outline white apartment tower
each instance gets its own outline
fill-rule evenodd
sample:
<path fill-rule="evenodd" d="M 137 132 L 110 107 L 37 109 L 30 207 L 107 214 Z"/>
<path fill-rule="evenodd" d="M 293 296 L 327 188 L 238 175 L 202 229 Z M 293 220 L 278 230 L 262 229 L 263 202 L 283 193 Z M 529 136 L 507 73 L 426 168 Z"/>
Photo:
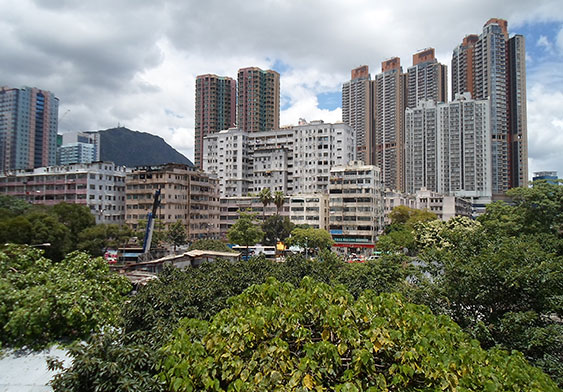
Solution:
<path fill-rule="evenodd" d="M 435 101 L 431 100 L 421 100 L 415 108 L 407 108 L 405 112 L 405 191 L 412 194 L 422 188 L 437 191 L 438 187 L 438 173 L 439 169 L 438 154 L 438 139 L 437 106 Z"/>
<path fill-rule="evenodd" d="M 436 103 L 432 101 L 420 101 L 416 109 L 407 109 L 405 117 L 405 163 L 406 192 L 413 194 L 422 189 L 461 197 L 490 199 L 492 194 L 491 181 L 491 149 L 490 138 L 489 105 L 487 100 L 473 100 L 469 93 L 455 95 L 455 100 L 449 103 Z"/>
<path fill-rule="evenodd" d="M 245 196 L 249 193 L 258 193 L 264 188 L 269 188 L 273 191 L 281 191 L 287 194 L 326 192 L 328 188 L 330 168 L 337 165 L 344 165 L 355 158 L 355 133 L 351 127 L 343 123 L 329 124 L 322 121 L 313 121 L 309 123 L 303 121 L 300 125 L 272 131 L 248 132 L 234 128 L 222 131 L 204 138 L 204 171 L 218 175 L 222 197 L 236 197 Z"/>

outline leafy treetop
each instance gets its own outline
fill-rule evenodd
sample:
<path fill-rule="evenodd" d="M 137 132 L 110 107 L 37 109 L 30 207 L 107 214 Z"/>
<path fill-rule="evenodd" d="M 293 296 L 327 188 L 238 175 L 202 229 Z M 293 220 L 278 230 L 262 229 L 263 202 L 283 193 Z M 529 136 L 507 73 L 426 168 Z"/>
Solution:
<path fill-rule="evenodd" d="M 160 377 L 173 391 L 283 391 L 366 391 L 389 390 L 411 391 L 428 390 L 459 390 L 468 391 L 501 390 L 558 391 L 556 385 L 538 369 L 530 366 L 519 353 L 510 354 L 496 349 L 485 351 L 446 316 L 435 317 L 426 307 L 406 303 L 400 296 L 387 294 L 376 296 L 367 290 L 357 301 L 341 286 L 331 287 L 305 277 L 300 288 L 269 278 L 266 284 L 249 288 L 242 294 L 230 300 L 231 307 L 219 313 L 209 322 L 193 319 L 184 320 L 171 341 L 164 346 Z"/>

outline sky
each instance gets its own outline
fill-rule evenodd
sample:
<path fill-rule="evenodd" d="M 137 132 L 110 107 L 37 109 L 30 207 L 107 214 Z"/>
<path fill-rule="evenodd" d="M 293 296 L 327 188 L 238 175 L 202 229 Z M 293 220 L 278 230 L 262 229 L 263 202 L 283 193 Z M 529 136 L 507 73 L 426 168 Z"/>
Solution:
<path fill-rule="evenodd" d="M 563 177 L 563 7 L 560 0 L 419 0 L 386 2 L 369 0 L 97 0 L 0 0 L 0 85 L 13 87 L 30 86 L 52 91 L 59 99 L 59 132 L 107 129 L 119 125 L 160 136 L 193 161 L 195 81 L 196 75 L 209 73 L 236 78 L 238 68 L 253 66 L 277 70 L 281 75 L 281 125 L 297 124 L 299 118 L 329 122 L 341 121 L 341 86 L 350 76 L 350 69 L 368 64 L 372 76 L 380 72 L 381 61 L 398 55 L 405 71 L 412 63 L 412 53 L 433 46 L 439 61 L 450 66 L 452 49 L 468 34 L 478 34 L 487 20 L 494 17 L 508 20 L 510 34 L 522 34 L 526 37 L 529 164 L 529 172 L 554 169 Z"/>

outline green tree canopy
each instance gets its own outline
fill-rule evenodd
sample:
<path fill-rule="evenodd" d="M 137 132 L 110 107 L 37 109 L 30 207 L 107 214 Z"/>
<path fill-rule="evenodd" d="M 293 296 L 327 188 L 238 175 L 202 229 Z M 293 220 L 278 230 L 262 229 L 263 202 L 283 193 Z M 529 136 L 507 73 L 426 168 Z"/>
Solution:
<path fill-rule="evenodd" d="M 188 250 L 206 250 L 224 252 L 232 252 L 232 249 L 227 246 L 223 241 L 212 239 L 201 239 L 196 241 L 191 244 Z"/>
<path fill-rule="evenodd" d="M 73 244 L 77 243 L 79 233 L 87 228 L 95 226 L 95 218 L 92 214 L 88 206 L 84 205 L 62 202 L 52 206 L 52 211 L 57 217 L 59 222 L 65 225 L 70 230 L 70 237 Z"/>
<path fill-rule="evenodd" d="M 105 251 L 108 249 L 116 249 L 125 245 L 132 236 L 133 234 L 132 230 L 126 225 L 106 224 L 98 224 L 98 225 L 87 228 L 80 232 L 78 239 L 77 249 L 84 251 L 95 257 L 104 255 Z"/>
<path fill-rule="evenodd" d="M 284 193 L 280 191 L 276 191 L 273 196 L 273 202 L 276 206 L 276 212 L 278 216 L 280 212 L 280 211 L 283 206 L 285 202 L 285 197 Z"/>
<path fill-rule="evenodd" d="M 239 218 L 231 228 L 230 227 L 227 233 L 227 237 L 230 242 L 247 248 L 247 257 L 248 255 L 248 247 L 259 243 L 262 239 L 264 234 L 259 225 L 254 224 L 255 215 L 243 212 L 240 212 Z"/>
<path fill-rule="evenodd" d="M 174 251 L 176 251 L 176 247 L 186 244 L 187 240 L 187 233 L 183 222 L 179 220 L 171 224 L 170 224 L 166 233 L 166 240 L 174 246 Z"/>
<path fill-rule="evenodd" d="M 264 391 L 282 390 L 291 391 L 322 390 L 347 391 L 389 390 L 411 391 L 424 390 L 461 390 L 468 391 L 501 390 L 558 391 L 556 385 L 538 369 L 529 365 L 519 353 L 510 354 L 497 350 L 485 351 L 446 316 L 435 317 L 427 308 L 407 303 L 398 295 L 375 295 L 368 291 L 356 300 L 341 286 L 332 287 L 305 277 L 300 288 L 270 279 L 263 285 L 251 287 L 242 294 L 230 300 L 230 308 L 219 313 L 209 322 L 193 319 L 184 320 L 171 342 L 164 346 L 161 377 L 172 391 L 204 390 L 225 391 L 229 390 Z"/>
<path fill-rule="evenodd" d="M 104 325 L 116 325 L 124 295 L 130 290 L 130 285 L 126 279 L 110 272 L 106 262 L 100 258 L 93 259 L 83 253 L 74 252 L 68 255 L 58 264 L 42 256 L 42 251 L 25 246 L 10 245 L 0 251 L 0 319 L 0 342 L 6 345 L 39 347 L 62 338 L 84 338 Z"/>
<path fill-rule="evenodd" d="M 284 242 L 290 235 L 295 226 L 289 219 L 288 217 L 283 217 L 279 215 L 275 215 L 267 217 L 262 225 L 262 229 L 264 232 L 264 244 L 269 245 L 275 245 L 278 240 Z"/>
<path fill-rule="evenodd" d="M 295 228 L 291 233 L 291 235 L 287 241 L 290 246 L 298 246 L 302 248 L 316 252 L 323 249 L 328 249 L 332 246 L 333 242 L 331 235 L 325 229 L 305 228 Z"/>
<path fill-rule="evenodd" d="M 25 213 L 32 207 L 29 203 L 25 201 L 15 197 L 7 195 L 0 195 L 0 219 L 3 219 L 17 216 Z"/>

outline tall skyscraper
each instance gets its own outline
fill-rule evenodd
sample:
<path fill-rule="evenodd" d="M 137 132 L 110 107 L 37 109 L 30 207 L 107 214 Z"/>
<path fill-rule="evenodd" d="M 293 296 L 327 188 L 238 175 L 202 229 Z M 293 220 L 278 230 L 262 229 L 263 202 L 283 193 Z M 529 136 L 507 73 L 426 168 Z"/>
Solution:
<path fill-rule="evenodd" d="M 262 70 L 256 67 L 243 68 L 238 70 L 238 120 L 237 125 L 239 129 L 250 132 L 265 131 L 275 129 L 279 129 L 280 115 L 280 75 L 276 71 L 270 70 Z"/>
<path fill-rule="evenodd" d="M 0 92 L 0 172 L 21 169 L 31 169 L 37 167 L 56 165 L 56 158 L 58 119 L 58 108 L 59 100 L 51 92 L 29 87 L 17 88 L 1 87 Z"/>
<path fill-rule="evenodd" d="M 413 194 L 424 188 L 430 191 L 438 192 L 443 194 L 490 201 L 492 195 L 491 180 L 491 144 L 489 110 L 489 100 L 473 100 L 469 93 L 457 94 L 453 102 L 436 104 L 433 100 L 421 100 L 415 109 L 407 108 L 405 116 L 405 165 L 406 191 Z"/>
<path fill-rule="evenodd" d="M 413 65 L 407 69 L 408 80 L 407 85 L 407 102 L 406 106 L 410 108 L 415 108 L 420 100 L 433 100 L 437 102 L 447 102 L 448 98 L 447 92 L 448 88 L 447 77 L 447 66 L 439 63 L 435 57 L 435 48 L 429 48 L 413 55 Z"/>
<path fill-rule="evenodd" d="M 381 168 L 382 178 L 386 188 L 403 191 L 404 187 L 404 117 L 406 102 L 406 74 L 403 74 L 399 58 L 396 57 L 382 62 L 382 72 L 375 77 L 374 103 L 375 111 L 375 164 Z"/>
<path fill-rule="evenodd" d="M 511 188 L 527 184 L 527 125 L 526 102 L 525 49 L 525 41 L 523 36 L 519 35 L 509 38 L 506 20 L 492 18 L 484 25 L 483 32 L 478 36 L 472 35 L 465 37 L 462 43 L 454 50 L 452 58 L 452 94 L 470 92 L 474 99 L 490 99 L 492 181 L 493 194 L 501 195 Z"/>
<path fill-rule="evenodd" d="M 197 76 L 196 82 L 195 132 L 194 155 L 194 164 L 201 169 L 203 168 L 203 138 L 206 136 L 234 126 L 236 119 L 236 83 L 233 78 L 209 74 Z"/>
<path fill-rule="evenodd" d="M 351 80 L 343 84 L 342 89 L 342 118 L 343 122 L 353 128 L 356 134 L 357 152 L 357 159 L 363 161 L 367 164 L 371 164 L 375 161 L 374 118 L 374 108 L 373 101 L 374 83 L 370 80 L 369 67 L 366 65 L 351 70 Z"/>

